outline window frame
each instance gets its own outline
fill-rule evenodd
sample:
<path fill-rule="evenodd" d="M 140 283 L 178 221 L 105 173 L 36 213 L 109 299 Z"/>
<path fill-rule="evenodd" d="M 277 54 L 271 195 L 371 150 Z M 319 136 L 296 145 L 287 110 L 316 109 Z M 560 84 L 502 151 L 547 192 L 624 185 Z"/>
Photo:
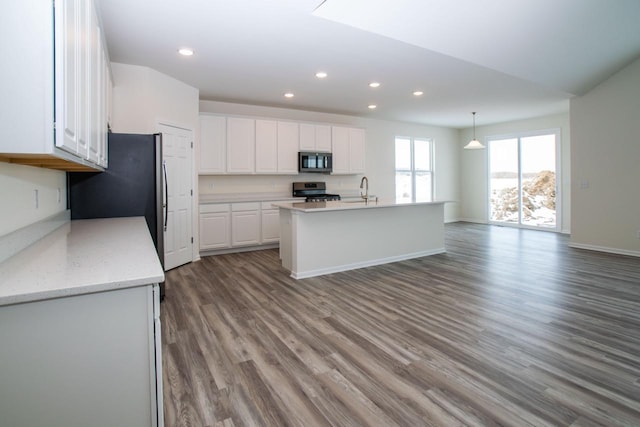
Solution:
<path fill-rule="evenodd" d="M 398 201 L 397 186 L 397 177 L 398 173 L 409 173 L 411 177 L 411 198 L 410 203 L 416 203 L 416 178 L 418 173 L 422 174 L 426 173 L 430 176 L 429 197 L 428 203 L 435 200 L 435 185 L 434 146 L 435 146 L 433 138 L 423 137 L 418 137 L 396 136 L 394 139 L 394 161 L 395 199 L 397 203 L 403 203 Z M 429 170 L 416 170 L 415 161 L 415 140 L 427 142 L 429 155 Z M 396 160 L 398 140 L 409 140 L 410 146 L 410 169 L 396 167 L 397 163 Z"/>
<path fill-rule="evenodd" d="M 486 215 L 488 224 L 510 227 L 553 232 L 561 232 L 562 228 L 562 217 L 563 213 L 562 194 L 562 135 L 560 128 L 552 128 L 550 129 L 545 129 L 515 132 L 511 133 L 486 136 L 485 138 L 487 150 L 486 161 Z M 522 222 L 522 173 L 521 140 L 530 137 L 543 136 L 546 135 L 555 135 L 555 151 L 556 197 L 555 201 L 556 207 L 556 222 L 555 227 L 544 227 L 528 225 Z M 512 223 L 494 220 L 491 219 L 491 172 L 490 161 L 491 142 L 497 140 L 504 140 L 507 139 L 513 139 L 517 140 L 518 181 L 518 194 L 519 214 L 517 223 Z"/>

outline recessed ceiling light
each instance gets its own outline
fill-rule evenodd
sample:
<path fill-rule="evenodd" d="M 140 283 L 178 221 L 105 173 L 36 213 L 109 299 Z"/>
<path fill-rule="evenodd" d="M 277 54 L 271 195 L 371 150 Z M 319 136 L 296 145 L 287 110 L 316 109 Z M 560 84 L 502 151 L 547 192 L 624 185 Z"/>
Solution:
<path fill-rule="evenodd" d="M 325 72 L 317 72 L 315 75 L 317 78 L 322 79 L 327 77 L 327 73 Z"/>
<path fill-rule="evenodd" d="M 181 55 L 186 56 L 192 56 L 194 53 L 193 49 L 187 48 L 180 48 L 178 51 Z"/>
<path fill-rule="evenodd" d="M 288 92 L 284 94 L 284 97 L 289 98 L 293 98 L 294 96 L 294 94 L 290 92 Z"/>
<path fill-rule="evenodd" d="M 422 96 L 423 94 L 423 92 L 421 91 L 414 91 L 413 94 L 415 96 Z"/>
<path fill-rule="evenodd" d="M 374 104 L 370 104 L 369 106 L 368 104 L 368 108 L 373 110 L 374 109 L 378 108 L 376 107 L 378 106 Z"/>
<path fill-rule="evenodd" d="M 372 88 L 376 88 L 380 86 L 380 83 L 378 82 L 372 82 L 368 85 Z"/>

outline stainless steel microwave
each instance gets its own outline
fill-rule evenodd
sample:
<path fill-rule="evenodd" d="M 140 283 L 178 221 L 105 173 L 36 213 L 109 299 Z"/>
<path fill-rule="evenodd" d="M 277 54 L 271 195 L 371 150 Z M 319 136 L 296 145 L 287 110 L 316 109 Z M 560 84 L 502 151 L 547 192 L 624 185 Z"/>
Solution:
<path fill-rule="evenodd" d="M 305 172 L 328 173 L 332 172 L 332 153 L 303 152 L 299 152 L 299 172 Z"/>

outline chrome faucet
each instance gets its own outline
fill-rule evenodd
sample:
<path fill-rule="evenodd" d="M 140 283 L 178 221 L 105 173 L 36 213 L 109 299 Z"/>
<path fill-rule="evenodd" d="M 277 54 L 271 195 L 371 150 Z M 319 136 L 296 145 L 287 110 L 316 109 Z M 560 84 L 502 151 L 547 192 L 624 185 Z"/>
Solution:
<path fill-rule="evenodd" d="M 360 195 L 366 202 L 368 199 L 368 178 L 365 176 L 363 176 L 362 180 L 361 178 L 360 189 L 365 189 L 365 194 L 363 195 L 361 190 Z"/>

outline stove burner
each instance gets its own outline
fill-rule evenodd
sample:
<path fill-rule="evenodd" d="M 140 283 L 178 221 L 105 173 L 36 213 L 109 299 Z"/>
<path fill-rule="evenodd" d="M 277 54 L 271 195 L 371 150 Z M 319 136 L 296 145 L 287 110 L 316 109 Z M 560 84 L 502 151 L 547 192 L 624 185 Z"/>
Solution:
<path fill-rule="evenodd" d="M 306 197 L 305 202 L 318 202 L 333 201 L 337 201 L 341 200 L 340 196 L 336 194 L 317 194 L 319 195 L 315 195 Z"/>
<path fill-rule="evenodd" d="M 340 195 L 326 193 L 326 182 L 293 182 L 293 197 L 305 197 L 305 202 L 315 202 L 336 201 L 341 200 Z"/>

